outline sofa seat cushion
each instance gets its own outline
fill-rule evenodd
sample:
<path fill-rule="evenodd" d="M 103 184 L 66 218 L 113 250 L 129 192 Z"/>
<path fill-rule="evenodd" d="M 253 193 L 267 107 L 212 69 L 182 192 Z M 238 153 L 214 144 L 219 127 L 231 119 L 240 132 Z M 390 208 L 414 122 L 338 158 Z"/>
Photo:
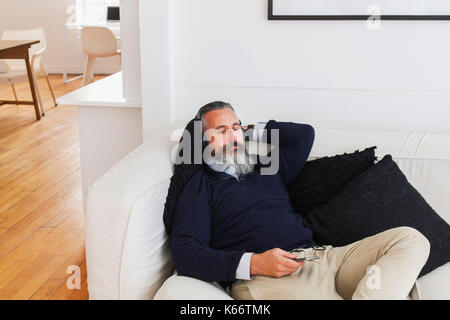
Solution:
<path fill-rule="evenodd" d="M 412 299 L 417 300 L 445 300 L 450 299 L 450 261 L 440 267 L 425 275 L 417 279 L 412 291 L 411 294 Z"/>

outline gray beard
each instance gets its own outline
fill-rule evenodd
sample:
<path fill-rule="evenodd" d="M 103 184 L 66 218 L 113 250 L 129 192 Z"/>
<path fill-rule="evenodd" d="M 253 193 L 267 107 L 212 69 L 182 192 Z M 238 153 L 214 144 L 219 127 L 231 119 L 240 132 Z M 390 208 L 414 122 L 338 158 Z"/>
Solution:
<path fill-rule="evenodd" d="M 205 153 L 205 159 L 207 163 L 210 161 L 215 163 L 224 164 L 235 169 L 235 173 L 239 179 L 253 172 L 256 163 L 255 156 L 249 154 L 247 149 L 244 147 L 243 149 L 239 149 L 236 153 L 236 158 L 222 154 L 215 156 L 210 155 L 207 153 Z"/>
<path fill-rule="evenodd" d="M 254 164 L 247 163 L 244 163 L 240 164 L 230 164 L 230 166 L 235 168 L 235 172 L 239 179 L 253 172 L 254 170 Z"/>

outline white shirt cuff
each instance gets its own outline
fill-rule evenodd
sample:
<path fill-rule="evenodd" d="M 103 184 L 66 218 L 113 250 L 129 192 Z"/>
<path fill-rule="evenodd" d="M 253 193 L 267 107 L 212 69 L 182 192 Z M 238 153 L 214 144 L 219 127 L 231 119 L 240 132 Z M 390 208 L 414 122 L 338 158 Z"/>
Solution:
<path fill-rule="evenodd" d="M 252 280 L 253 278 L 250 274 L 250 265 L 251 257 L 253 253 L 244 253 L 240 260 L 239 264 L 236 271 L 236 279 L 247 280 Z"/>
<path fill-rule="evenodd" d="M 253 141 L 259 141 L 261 138 L 263 134 L 266 123 L 267 122 L 257 122 L 254 127 L 253 136 Z"/>

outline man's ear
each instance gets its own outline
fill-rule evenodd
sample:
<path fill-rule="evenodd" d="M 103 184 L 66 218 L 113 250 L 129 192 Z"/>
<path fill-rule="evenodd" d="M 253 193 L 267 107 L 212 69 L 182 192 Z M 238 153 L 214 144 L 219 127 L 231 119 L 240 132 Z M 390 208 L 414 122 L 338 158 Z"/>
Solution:
<path fill-rule="evenodd" d="M 245 137 L 245 131 L 247 131 L 243 129 L 241 120 L 239 118 L 239 124 L 241 129 L 244 134 Z"/>

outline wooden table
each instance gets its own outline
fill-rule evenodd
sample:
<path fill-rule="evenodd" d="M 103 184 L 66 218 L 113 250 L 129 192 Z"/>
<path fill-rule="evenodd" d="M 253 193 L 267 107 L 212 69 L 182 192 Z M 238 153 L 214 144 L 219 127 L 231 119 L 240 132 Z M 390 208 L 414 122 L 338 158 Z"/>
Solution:
<path fill-rule="evenodd" d="M 34 83 L 32 74 L 33 70 L 30 63 L 29 54 L 29 49 L 32 45 L 41 42 L 38 40 L 0 40 L 0 59 L 24 59 L 26 65 L 29 83 L 33 101 L 30 101 L 0 100 L 0 106 L 4 104 L 21 104 L 34 105 L 37 120 L 40 120 L 41 116 L 40 112 Z"/>

